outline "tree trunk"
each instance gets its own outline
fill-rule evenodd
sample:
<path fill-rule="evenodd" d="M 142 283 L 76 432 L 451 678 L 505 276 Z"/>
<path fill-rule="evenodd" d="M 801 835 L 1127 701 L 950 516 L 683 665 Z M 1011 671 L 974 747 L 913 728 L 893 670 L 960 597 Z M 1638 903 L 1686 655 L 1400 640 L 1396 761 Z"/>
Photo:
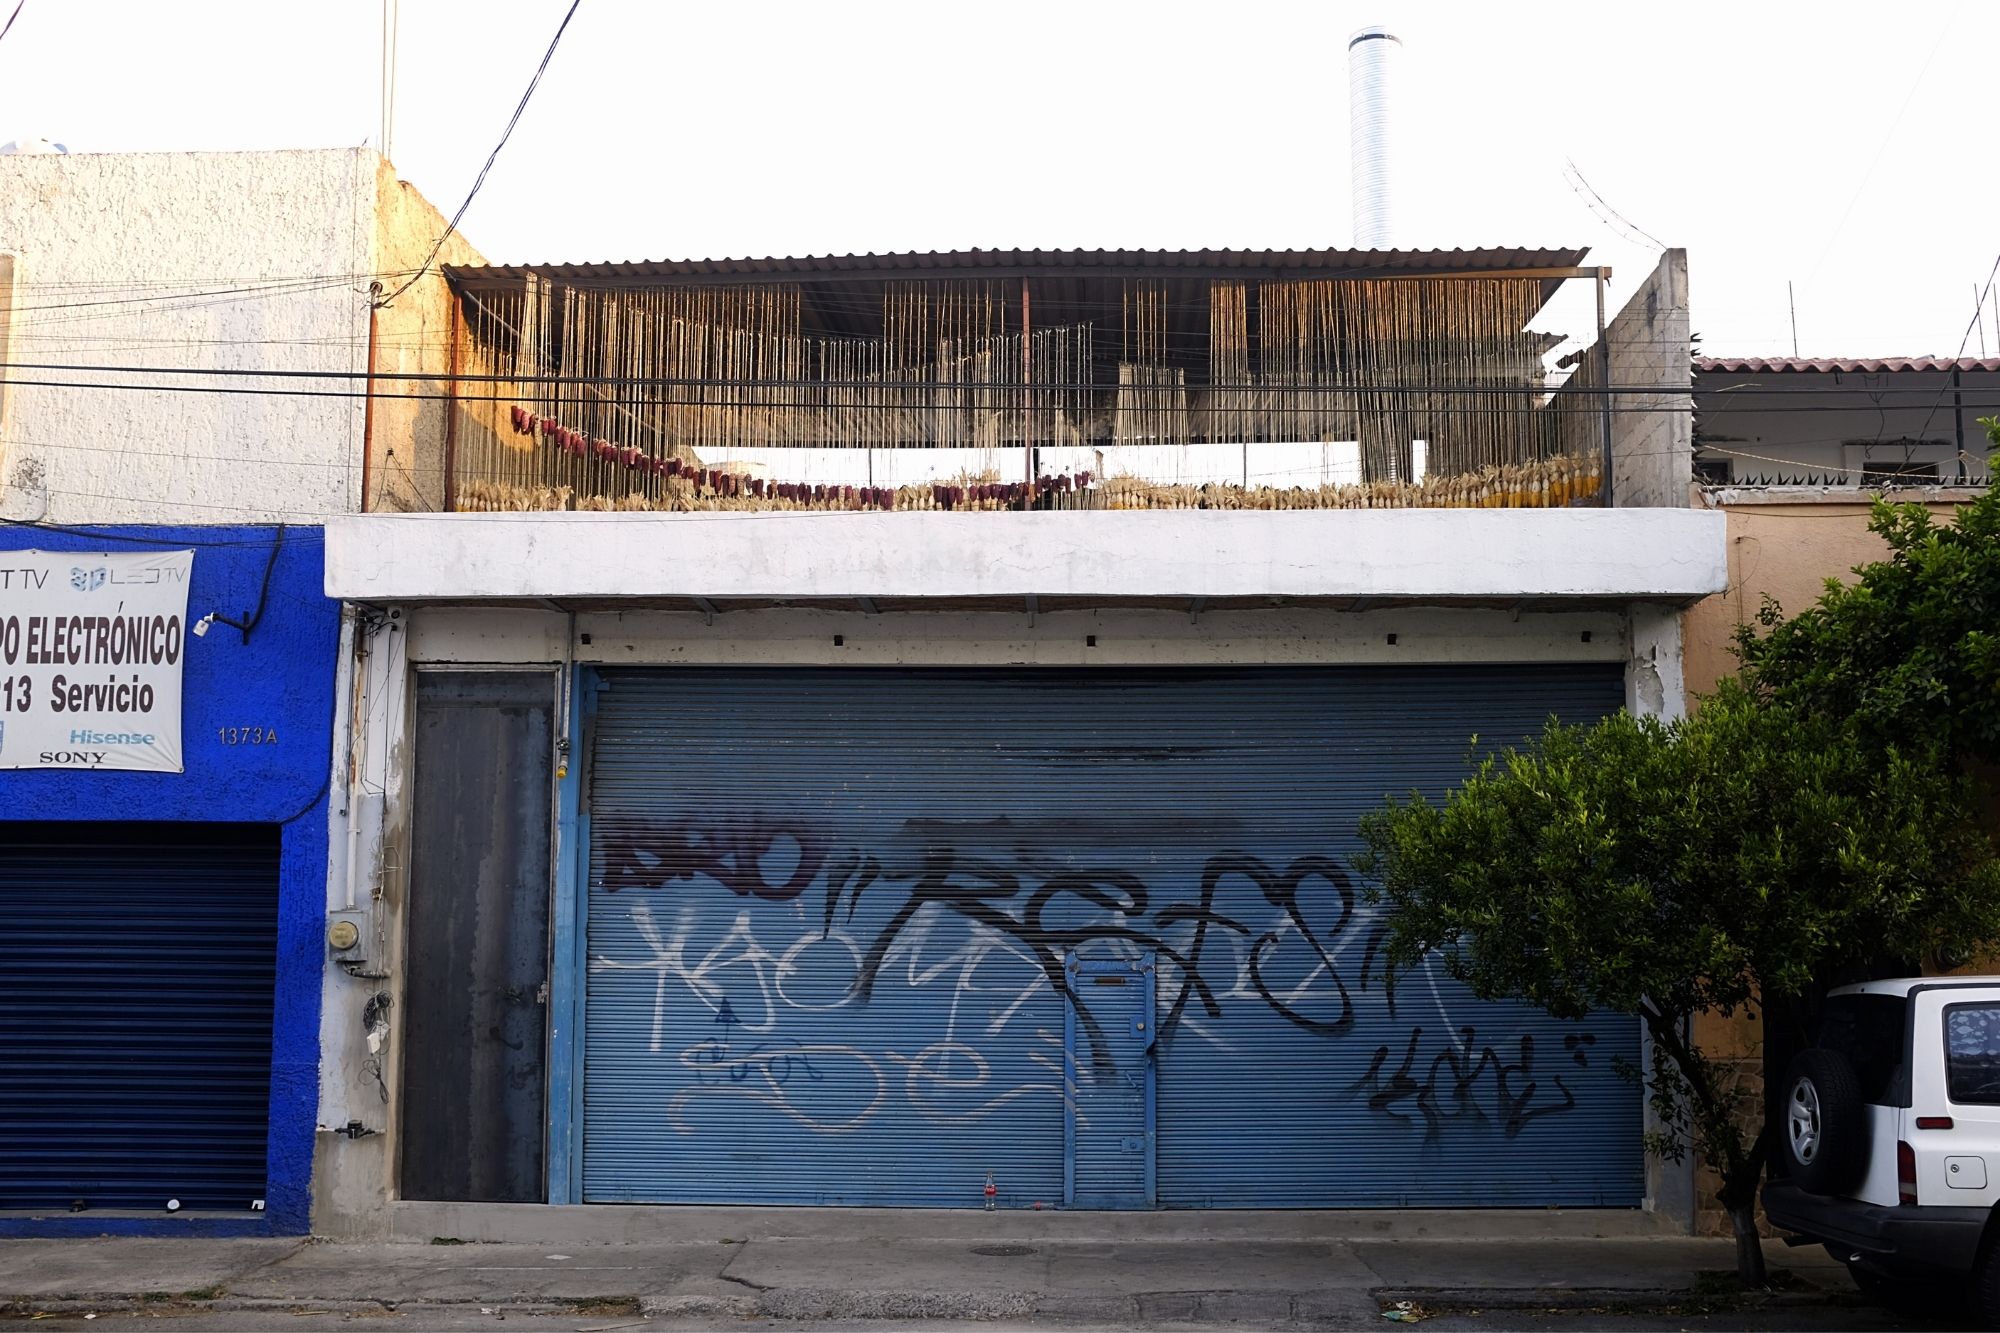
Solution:
<path fill-rule="evenodd" d="M 1731 1199 L 1732 1191 L 1724 1189 L 1721 1198 L 1731 1222 L 1736 1246 L 1736 1265 L 1739 1279 L 1747 1289 L 1761 1289 L 1769 1284 L 1757 1226 L 1754 1192 L 1747 1198 Z"/>

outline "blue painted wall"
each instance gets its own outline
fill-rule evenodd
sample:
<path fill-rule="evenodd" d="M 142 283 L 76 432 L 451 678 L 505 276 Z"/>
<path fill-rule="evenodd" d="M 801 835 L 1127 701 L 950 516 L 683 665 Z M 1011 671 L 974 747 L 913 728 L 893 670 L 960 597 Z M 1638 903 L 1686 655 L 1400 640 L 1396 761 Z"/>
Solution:
<path fill-rule="evenodd" d="M 0 1236 L 88 1234 L 302 1234 L 307 1231 L 318 1084 L 318 1035 L 327 863 L 327 793 L 331 761 L 339 605 L 323 596 L 323 531 L 315 528 L 129 526 L 60 530 L 0 524 L 0 550 L 107 551 L 194 548 L 189 622 L 211 611 L 241 621 L 254 611 L 269 566 L 269 587 L 261 617 L 249 637 L 218 623 L 206 636 L 186 638 L 182 773 L 29 770 L 0 772 L 0 819 L 232 821 L 280 824 L 282 839 L 266 1212 L 245 1217 L 0 1217 Z M 275 744 L 226 744 L 223 728 L 275 729 Z"/>

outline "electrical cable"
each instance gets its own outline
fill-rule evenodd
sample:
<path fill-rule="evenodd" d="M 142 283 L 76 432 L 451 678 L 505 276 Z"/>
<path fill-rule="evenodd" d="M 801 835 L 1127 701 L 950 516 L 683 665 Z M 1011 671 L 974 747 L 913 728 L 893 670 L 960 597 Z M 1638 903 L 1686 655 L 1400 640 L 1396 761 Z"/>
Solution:
<path fill-rule="evenodd" d="M 1958 350 L 1953 359 L 1955 361 L 1962 359 L 1973 328 L 1981 317 L 1981 308 L 1992 291 L 1996 275 L 2000 277 L 2000 255 L 1997 256 L 1976 302 L 1973 320 L 1969 321 L 1962 335 Z M 1935 416 L 1945 394 L 1953 390 L 1954 385 L 1943 383 L 1933 401 L 1924 423 L 1917 433 L 1921 437 Z"/>
<path fill-rule="evenodd" d="M 374 393 L 363 390 L 261 388 L 223 385 L 180 385 L 0 378 L 0 385 L 181 394 L 188 393 L 277 398 L 359 400 L 371 397 L 386 401 L 487 403 L 533 402 L 537 405 L 600 407 L 726 407 L 713 399 L 607 395 L 555 398 L 518 394 Z M 1687 389 L 1668 386 L 1602 388 L 1589 386 L 1568 393 L 1579 417 L 1607 410 L 1616 415 L 1647 415 L 1669 411 L 1690 411 L 1692 407 L 1635 406 L 1614 404 L 1602 408 L 1596 401 L 1603 394 L 1630 396 L 1691 396 Z M 1486 386 L 1363 386 L 1344 386 L 1346 391 L 1399 395 L 1451 394 L 1472 397 L 1519 395 L 1564 396 L 1559 389 Z M 1754 415 L 1853 412 L 1853 407 L 1837 403 L 1757 405 L 1732 404 L 1732 413 Z M 1264 393 L 1311 395 L 1337 392 L 1343 386 L 1243 386 Z M 756 402 L 758 408 L 820 409 L 829 404 L 814 399 L 769 399 Z M 908 403 L 879 402 L 842 405 L 844 410 L 855 409 L 901 412 L 911 410 Z M 1311 403 L 1300 406 L 1266 406 L 1263 413 L 1273 417 L 1321 410 Z M 2000 408 L 2000 396 L 1985 397 L 1990 391 L 1964 406 L 1969 410 Z M 764 387 L 821 388 L 821 383 L 779 384 Z M 1185 410 L 1191 417 L 1215 409 L 1193 404 Z M 913 384 L 909 389 L 936 389 L 954 386 Z M 1110 386 L 1079 385 L 1066 388 L 1107 390 Z M 979 384 L 980 390 L 1009 387 Z M 1897 392 L 1920 393 L 1925 389 L 1910 389 Z M 442 375 L 420 378 L 445 379 Z"/>
<path fill-rule="evenodd" d="M 289 295 L 352 285 L 364 278 L 378 279 L 383 275 L 352 274 L 348 275 L 320 275 L 309 278 L 273 280 L 263 283 L 233 287 L 81 301 L 54 302 L 35 305 L 14 305 L 12 314 L 44 310 L 62 311 L 143 304 L 151 302 L 173 302 L 203 300 L 211 297 Z"/>
<path fill-rule="evenodd" d="M 256 607 L 242 619 L 236 619 L 213 612 L 208 613 L 214 622 L 238 629 L 245 645 L 249 644 L 251 632 L 261 620 L 269 597 L 271 580 L 276 564 L 285 542 L 286 524 L 282 521 L 277 524 L 262 578 Z"/>
<path fill-rule="evenodd" d="M 392 303 L 420 279 L 436 259 L 446 241 L 455 233 L 466 212 L 478 194 L 487 176 L 522 116 L 538 86 L 570 22 L 579 8 L 581 0 L 573 0 L 498 141 L 478 173 L 466 197 L 416 272 L 394 291 L 379 299 L 376 304 L 384 308 Z"/>
<path fill-rule="evenodd" d="M 0 526 L 15 527 L 93 540 L 129 542 L 133 544 L 177 548 L 209 548 L 262 547 L 268 544 L 266 540 L 220 541 L 195 538 L 155 538 L 100 530 L 108 524 L 73 525 L 0 517 Z M 306 540 L 323 540 L 323 532 L 313 531 Z M 146 526 L 175 526 L 171 524 L 147 524 Z M 88 495 L 80 492 L 61 492 L 67 494 Z M 90 498 L 123 498 L 91 496 Z"/>
<path fill-rule="evenodd" d="M 1669 247 L 1618 213 L 1586 179 L 1572 159 L 1566 157 L 1564 163 L 1567 173 L 1574 177 L 1573 190 L 1598 217 L 1629 241 L 1634 233 L 1657 249 L 1664 252 Z M 1589 198 L 1583 198 L 1586 191 Z"/>
<path fill-rule="evenodd" d="M 606 396 L 562 397 L 535 393 L 539 387 L 685 388 L 707 391 L 756 389 L 907 391 L 978 390 L 1044 393 L 1109 392 L 1118 386 L 1094 383 L 1057 384 L 1010 381 L 742 379 L 567 375 L 518 376 L 501 374 L 365 371 L 109 365 L 72 363 L 0 362 L 0 369 L 43 369 L 87 374 L 195 376 L 223 379 L 309 379 L 353 381 L 436 382 L 454 378 L 463 383 L 508 384 L 519 388 L 512 394 L 395 393 L 332 389 L 300 389 L 0 377 L 0 384 L 39 387 L 313 398 L 480 402 L 522 402 L 608 406 L 723 406 L 708 397 L 683 398 Z M 1253 382 L 1188 385 L 1189 390 L 1232 389 L 1279 395 L 1321 395 L 1344 392 L 1396 395 L 1430 395 L 1575 397 L 1693 395 L 1691 385 L 1529 385 L 1427 382 L 1388 384 L 1334 382 L 1315 384 Z M 1930 386 L 1882 387 L 1839 385 L 1813 390 L 1815 398 L 1843 394 L 1876 398 L 1887 393 L 1926 394 Z M 1732 404 L 1731 411 L 1777 411 L 1853 410 L 1847 407 L 1788 405 L 1765 408 Z M 1705 394 L 1772 392 L 1772 386 L 1753 382 L 1706 390 Z M 759 400 L 758 407 L 825 407 L 826 402 Z M 907 411 L 909 403 L 862 403 L 841 405 Z M 1982 396 L 2000 390 L 1975 387 Z"/>

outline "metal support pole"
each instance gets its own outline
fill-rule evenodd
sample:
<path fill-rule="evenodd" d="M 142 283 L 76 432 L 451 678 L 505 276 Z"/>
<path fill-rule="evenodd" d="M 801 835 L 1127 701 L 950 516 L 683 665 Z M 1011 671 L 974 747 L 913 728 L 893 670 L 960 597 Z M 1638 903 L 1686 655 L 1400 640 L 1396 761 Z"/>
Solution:
<path fill-rule="evenodd" d="M 366 372 L 361 457 L 361 489 L 357 511 L 363 513 L 369 512 L 371 506 L 369 493 L 372 475 L 372 460 L 377 359 L 378 319 L 383 285 L 379 282 L 371 282 L 369 290 L 369 299 L 366 352 Z"/>
<path fill-rule="evenodd" d="M 461 363 L 462 321 L 461 306 L 456 293 L 447 288 L 447 298 L 449 302 L 449 396 L 445 406 L 446 412 L 443 451 L 443 474 L 442 513 L 456 512 L 457 490 L 456 480 L 458 419 L 461 408 L 459 400 Z"/>
<path fill-rule="evenodd" d="M 1025 462 L 1025 480 L 1028 490 L 1026 503 L 1029 508 L 1033 508 L 1035 501 L 1034 491 L 1037 474 L 1034 445 L 1032 439 L 1032 409 L 1030 405 L 1032 390 L 1032 367 L 1030 287 L 1025 275 L 1021 280 L 1022 398 L 1022 439 Z"/>
<path fill-rule="evenodd" d="M 1957 464 L 1956 479 L 1962 486 L 1967 478 L 1965 437 L 1961 390 L 1962 382 L 1960 368 L 1955 364 L 1951 373 L 1954 409 L 1954 426 Z"/>
<path fill-rule="evenodd" d="M 1600 388 L 1602 431 L 1602 472 L 1599 495 L 1601 508 L 1614 505 L 1613 488 L 1613 468 L 1614 432 L 1611 378 L 1611 357 L 1606 331 L 1606 305 L 1609 270 L 1601 268 L 1596 271 L 1596 332 L 1600 355 L 1601 384 Z"/>

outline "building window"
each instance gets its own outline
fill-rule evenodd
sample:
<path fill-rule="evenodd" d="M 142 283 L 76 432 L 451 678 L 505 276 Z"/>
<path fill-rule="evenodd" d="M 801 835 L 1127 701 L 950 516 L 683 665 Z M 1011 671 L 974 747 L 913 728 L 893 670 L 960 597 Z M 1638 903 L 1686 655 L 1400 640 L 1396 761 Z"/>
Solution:
<path fill-rule="evenodd" d="M 1714 486 L 1729 485 L 1733 479 L 1733 459 L 1719 456 L 1695 457 L 1693 464 L 1694 479 L 1702 485 Z"/>
<path fill-rule="evenodd" d="M 1845 441 L 1844 460 L 1850 483 L 1865 489 L 1939 485 L 1941 480 L 1955 475 L 1957 464 L 1955 450 L 1949 441 L 1901 436 L 1900 438 Z"/>
<path fill-rule="evenodd" d="M 1921 462 L 1905 459 L 1868 459 L 1864 464 L 1861 481 L 1863 487 L 1887 487 L 1936 484 L 1940 476 L 1939 464 L 1935 462 Z"/>

